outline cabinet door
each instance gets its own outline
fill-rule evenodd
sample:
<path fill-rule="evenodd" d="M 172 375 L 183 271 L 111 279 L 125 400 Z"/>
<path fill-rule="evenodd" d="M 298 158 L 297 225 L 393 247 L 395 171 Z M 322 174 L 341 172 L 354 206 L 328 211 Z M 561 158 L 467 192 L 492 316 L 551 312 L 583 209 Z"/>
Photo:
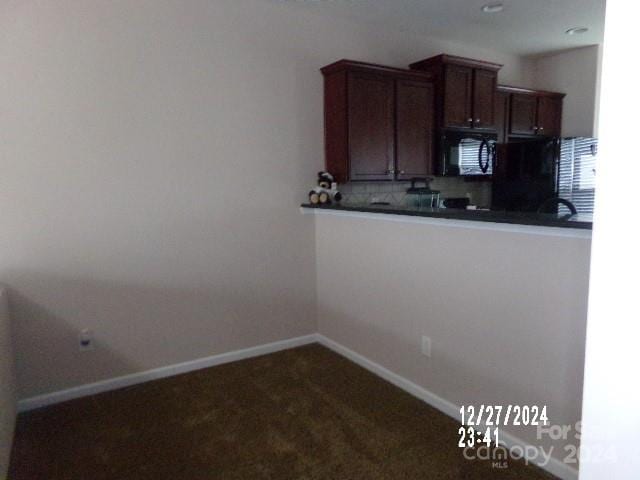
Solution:
<path fill-rule="evenodd" d="M 536 126 L 537 98 L 535 95 L 521 94 L 513 94 L 511 100 L 510 133 L 516 135 L 536 135 Z"/>
<path fill-rule="evenodd" d="M 444 101 L 444 127 L 471 128 L 473 123 L 472 112 L 472 107 L 473 69 L 454 65 L 446 65 L 445 70 Z"/>
<path fill-rule="evenodd" d="M 434 89 L 432 83 L 403 80 L 398 80 L 396 86 L 396 173 L 398 179 L 409 179 L 413 177 L 423 177 L 432 173 L 433 151 L 434 105 Z"/>
<path fill-rule="evenodd" d="M 557 137 L 561 137 L 562 107 L 562 99 L 551 97 L 541 96 L 538 100 L 538 130 L 537 134 L 548 136 Z"/>
<path fill-rule="evenodd" d="M 487 129 L 496 129 L 495 108 L 495 101 L 497 85 L 497 72 L 477 69 L 474 72 L 473 103 L 473 108 L 474 128 Z"/>
<path fill-rule="evenodd" d="M 351 73 L 349 77 L 348 100 L 349 155 L 350 163 L 350 179 L 357 181 L 393 179 L 394 149 L 394 79 L 371 74 L 359 73 Z"/>
<path fill-rule="evenodd" d="M 498 136 L 498 144 L 506 143 L 509 129 L 508 128 L 509 108 L 510 94 L 502 91 L 497 91 L 495 99 L 495 112 L 496 128 Z"/>

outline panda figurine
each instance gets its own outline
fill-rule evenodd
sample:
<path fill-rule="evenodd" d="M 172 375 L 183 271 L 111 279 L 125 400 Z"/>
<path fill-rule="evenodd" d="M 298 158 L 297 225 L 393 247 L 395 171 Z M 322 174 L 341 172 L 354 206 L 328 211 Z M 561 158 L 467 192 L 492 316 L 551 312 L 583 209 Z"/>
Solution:
<path fill-rule="evenodd" d="M 336 202 L 340 202 L 342 198 L 342 194 L 337 189 L 337 184 L 336 184 L 333 176 L 329 173 L 324 171 L 318 173 L 318 184 L 314 189 L 309 192 L 309 202 L 313 205 L 327 205 Z"/>

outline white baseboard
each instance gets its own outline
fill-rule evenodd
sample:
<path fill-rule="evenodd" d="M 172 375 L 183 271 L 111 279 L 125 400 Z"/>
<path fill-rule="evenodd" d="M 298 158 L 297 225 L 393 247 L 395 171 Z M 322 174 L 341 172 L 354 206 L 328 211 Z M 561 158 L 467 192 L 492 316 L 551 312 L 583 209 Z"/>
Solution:
<path fill-rule="evenodd" d="M 378 364 L 342 345 L 320 334 L 317 334 L 317 342 L 323 345 L 414 396 L 449 416 L 459 421 L 459 415 L 460 407 Z M 578 480 L 578 470 L 552 457 L 547 464 L 537 463 L 539 467 L 563 480 Z M 505 447 L 509 449 L 516 447 L 531 449 L 530 445 L 518 438 L 501 430 L 500 435 Z"/>
<path fill-rule="evenodd" d="M 21 400 L 18 403 L 18 410 L 22 412 L 77 398 L 113 390 L 149 381 L 155 380 L 235 361 L 254 357 L 313 343 L 319 343 L 359 365 L 458 421 L 460 407 L 340 344 L 320 334 L 312 334 L 221 354 L 106 380 Z M 553 458 L 550 462 L 540 467 L 563 480 L 578 480 L 578 470 Z M 501 430 L 501 438 L 507 448 L 519 447 L 528 448 L 532 446 L 516 437 Z"/>
<path fill-rule="evenodd" d="M 317 334 L 311 334 L 304 336 L 298 337 L 225 353 L 195 360 L 136 373 L 70 388 L 68 389 L 19 400 L 18 405 L 18 411 L 22 412 L 78 398 L 126 387 L 145 382 L 164 378 L 201 369 L 267 354 L 317 342 Z"/>
<path fill-rule="evenodd" d="M 376 363 L 344 346 L 318 333 L 318 343 L 319 343 L 359 365 L 396 386 L 418 398 L 449 416 L 459 419 L 459 413 L 460 407 L 432 393 L 420 386 Z"/>

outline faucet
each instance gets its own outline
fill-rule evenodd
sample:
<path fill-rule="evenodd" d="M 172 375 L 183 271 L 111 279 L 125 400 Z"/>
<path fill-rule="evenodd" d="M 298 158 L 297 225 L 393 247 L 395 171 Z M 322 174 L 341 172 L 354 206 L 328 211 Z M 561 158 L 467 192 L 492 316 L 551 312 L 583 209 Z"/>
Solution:
<path fill-rule="evenodd" d="M 538 209 L 538 213 L 557 213 L 557 205 L 560 204 L 564 205 L 570 210 L 571 214 L 563 215 L 565 219 L 572 217 L 578 213 L 576 208 L 573 203 L 567 200 L 560 197 L 553 197 L 546 200 L 542 203 Z"/>

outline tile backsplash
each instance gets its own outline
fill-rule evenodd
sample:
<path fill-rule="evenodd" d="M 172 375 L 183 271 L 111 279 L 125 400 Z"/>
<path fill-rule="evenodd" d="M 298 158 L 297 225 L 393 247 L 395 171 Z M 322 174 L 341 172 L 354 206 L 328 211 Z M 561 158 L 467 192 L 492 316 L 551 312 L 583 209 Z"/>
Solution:
<path fill-rule="evenodd" d="M 339 185 L 339 189 L 343 196 L 343 202 L 350 203 L 388 202 L 395 205 L 403 204 L 406 191 L 410 186 L 410 182 L 358 182 Z M 491 183 L 486 181 L 466 181 L 460 177 L 436 177 L 430 184 L 431 189 L 440 191 L 440 199 L 469 197 L 471 204 L 481 207 L 490 206 L 491 198 Z M 424 186 L 423 183 L 416 186 Z"/>

